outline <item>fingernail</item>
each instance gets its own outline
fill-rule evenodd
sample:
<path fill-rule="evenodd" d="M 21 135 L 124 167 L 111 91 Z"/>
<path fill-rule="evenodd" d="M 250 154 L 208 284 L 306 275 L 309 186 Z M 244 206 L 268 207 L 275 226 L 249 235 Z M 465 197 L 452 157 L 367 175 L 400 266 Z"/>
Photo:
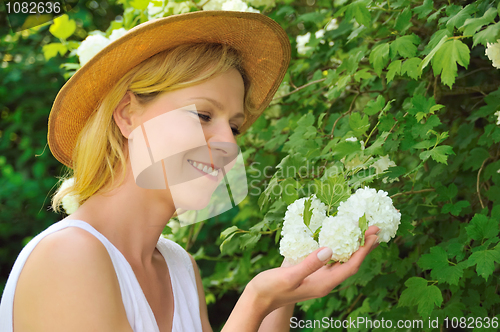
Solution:
<path fill-rule="evenodd" d="M 325 261 L 331 258 L 331 257 L 333 253 L 332 251 L 328 246 L 317 253 L 317 256 L 320 261 Z"/>
<path fill-rule="evenodd" d="M 378 246 L 380 242 L 380 238 L 377 236 L 376 240 L 374 241 L 371 248 L 373 249 L 377 247 Z"/>

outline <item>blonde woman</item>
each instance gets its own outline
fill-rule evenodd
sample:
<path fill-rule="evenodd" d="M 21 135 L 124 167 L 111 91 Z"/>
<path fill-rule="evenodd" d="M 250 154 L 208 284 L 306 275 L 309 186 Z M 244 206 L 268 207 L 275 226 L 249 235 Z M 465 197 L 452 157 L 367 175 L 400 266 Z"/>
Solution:
<path fill-rule="evenodd" d="M 188 332 L 211 331 L 200 275 L 195 261 L 181 246 L 160 236 L 161 232 L 179 207 L 200 208 L 206 203 L 208 181 L 221 179 L 215 169 L 195 169 L 188 144 L 194 132 L 186 131 L 180 122 L 168 122 L 157 141 L 179 150 L 179 174 L 203 171 L 209 175 L 199 175 L 198 188 L 174 194 L 169 180 L 165 189 L 146 189 L 138 185 L 130 146 L 144 124 L 179 110 L 187 110 L 191 120 L 195 115 L 209 150 L 215 154 L 216 142 L 236 145 L 235 136 L 249 127 L 267 106 L 282 80 L 289 62 L 290 46 L 286 34 L 275 22 L 260 14 L 213 11 L 190 13 L 152 21 L 136 27 L 101 51 L 78 71 L 59 92 L 49 118 L 49 146 L 57 159 L 72 169 L 75 182 L 70 188 L 58 192 L 53 199 L 53 208 L 57 211 L 64 195 L 71 194 L 78 198 L 80 206 L 75 212 L 35 237 L 21 252 L 8 279 L 0 307 L 0 331 L 31 332 L 83 331 Z M 263 272 L 249 282 L 222 331 L 288 331 L 294 303 L 326 295 L 341 282 L 357 271 L 363 259 L 377 243 L 376 226 L 366 232 L 366 244 L 345 264 L 325 265 L 332 255 L 331 248 L 319 248 L 299 264 L 290 267 L 285 261 L 282 267 Z M 148 141 L 148 148 L 157 142 Z M 220 147 L 218 153 L 227 153 Z"/>

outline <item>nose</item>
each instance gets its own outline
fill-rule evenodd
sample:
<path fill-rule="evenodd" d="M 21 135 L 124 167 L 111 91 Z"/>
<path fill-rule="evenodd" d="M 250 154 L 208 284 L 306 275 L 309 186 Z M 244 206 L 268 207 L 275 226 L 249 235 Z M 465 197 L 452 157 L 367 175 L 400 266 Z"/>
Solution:
<path fill-rule="evenodd" d="M 221 157 L 227 160 L 227 159 L 232 160 L 236 158 L 239 151 L 239 149 L 232 131 L 230 124 L 226 122 L 217 126 L 213 126 L 211 131 L 208 133 L 206 133 L 206 140 L 209 148 L 211 152 L 214 156 Z"/>

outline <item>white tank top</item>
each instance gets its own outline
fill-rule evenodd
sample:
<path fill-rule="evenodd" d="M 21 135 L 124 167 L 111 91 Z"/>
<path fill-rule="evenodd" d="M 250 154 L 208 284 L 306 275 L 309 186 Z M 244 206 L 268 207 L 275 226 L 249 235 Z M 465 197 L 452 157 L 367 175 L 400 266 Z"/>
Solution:
<path fill-rule="evenodd" d="M 13 312 L 14 294 L 19 276 L 29 255 L 38 243 L 47 235 L 70 226 L 79 227 L 91 233 L 103 243 L 109 254 L 115 269 L 119 283 L 123 302 L 128 320 L 134 332 L 160 332 L 153 313 L 131 266 L 122 254 L 111 242 L 88 223 L 78 220 L 62 220 L 52 225 L 32 239 L 23 249 L 16 260 L 8 279 L 0 303 L 0 332 L 13 332 Z M 174 301 L 174 310 L 172 332 L 202 332 L 201 320 L 199 309 L 199 300 L 193 266 L 190 257 L 182 247 L 173 241 L 160 237 L 156 247 L 166 260 L 171 279 Z"/>

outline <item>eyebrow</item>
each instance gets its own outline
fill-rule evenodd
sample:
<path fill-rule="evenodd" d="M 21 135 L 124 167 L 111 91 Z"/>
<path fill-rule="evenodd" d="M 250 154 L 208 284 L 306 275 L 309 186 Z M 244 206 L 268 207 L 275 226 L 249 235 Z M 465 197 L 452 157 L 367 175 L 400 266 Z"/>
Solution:
<path fill-rule="evenodd" d="M 207 97 L 193 97 L 195 98 L 191 98 L 188 100 L 198 99 L 202 99 L 207 101 L 211 103 L 216 107 L 221 110 L 224 110 L 224 106 L 221 103 L 214 99 Z M 245 118 L 245 114 L 240 112 L 231 118 Z"/>

